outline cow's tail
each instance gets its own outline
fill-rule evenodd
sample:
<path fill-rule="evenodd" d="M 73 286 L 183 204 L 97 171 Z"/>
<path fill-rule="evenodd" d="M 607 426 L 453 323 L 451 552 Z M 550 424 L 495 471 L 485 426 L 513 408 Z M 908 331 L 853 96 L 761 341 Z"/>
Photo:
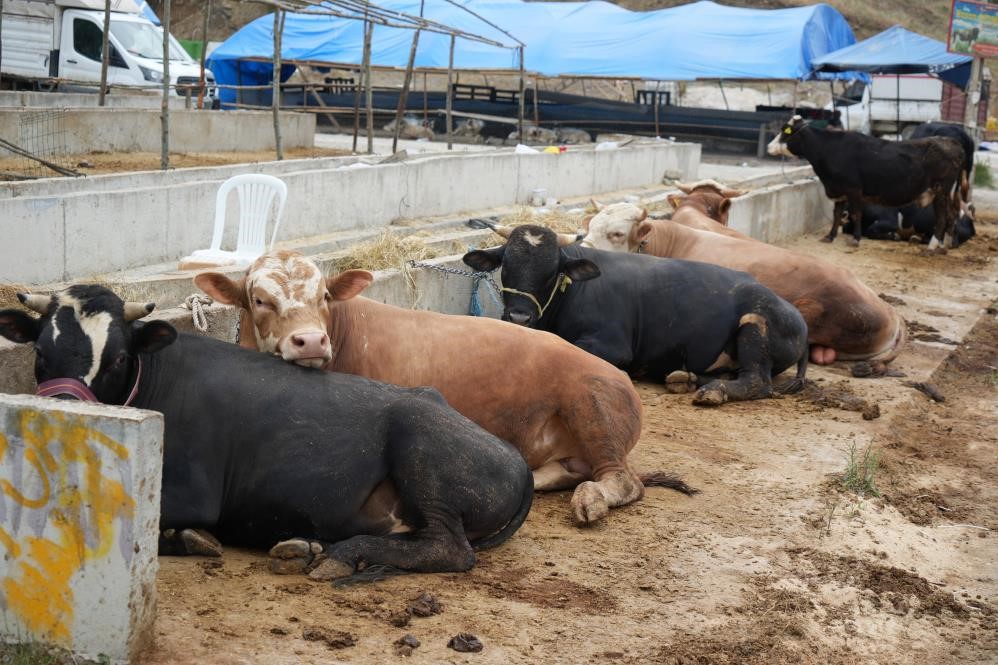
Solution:
<path fill-rule="evenodd" d="M 521 496 L 521 503 L 516 513 L 502 529 L 495 533 L 478 539 L 471 543 L 473 550 L 478 551 L 498 546 L 508 540 L 524 522 L 530 510 L 534 495 L 533 474 L 529 471 L 529 478 L 524 484 L 524 489 Z"/>
<path fill-rule="evenodd" d="M 700 490 L 692 487 L 687 484 L 678 476 L 674 474 L 659 471 L 639 474 L 639 478 L 645 487 L 662 487 L 669 488 L 690 496 L 697 494 Z"/>

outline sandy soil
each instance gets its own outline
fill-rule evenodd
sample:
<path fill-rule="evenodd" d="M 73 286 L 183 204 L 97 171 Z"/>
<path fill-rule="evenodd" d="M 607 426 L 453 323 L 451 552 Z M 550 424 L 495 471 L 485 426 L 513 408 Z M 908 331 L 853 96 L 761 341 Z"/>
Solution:
<path fill-rule="evenodd" d="M 63 155 L 54 160 L 59 165 L 74 169 L 86 175 L 160 170 L 160 153 L 121 153 L 97 152 L 76 155 Z M 170 168 L 185 168 L 276 161 L 276 154 L 274 150 L 209 153 L 170 153 Z M 38 164 L 21 158 L 3 157 L 0 161 L 0 182 L 4 179 L 3 172 L 28 173 L 36 177 L 55 177 L 55 173 Z M 284 150 L 284 159 L 300 159 L 349 155 L 351 151 L 331 148 L 291 148 Z"/>
<path fill-rule="evenodd" d="M 569 521 L 568 493 L 539 494 L 525 526 L 503 547 L 480 553 L 478 565 L 469 574 L 410 575 L 347 588 L 269 574 L 262 554 L 229 550 L 221 560 L 161 558 L 156 644 L 147 663 L 219 663 L 390 662 L 396 658 L 394 642 L 409 633 L 422 643 L 411 654 L 412 662 L 487 663 L 981 663 L 998 661 L 998 470 L 998 325 L 993 308 L 998 298 L 998 224 L 979 224 L 980 237 L 947 256 L 922 256 L 914 245 L 865 241 L 859 251 L 817 243 L 817 234 L 794 242 L 793 247 L 851 267 L 879 292 L 892 298 L 912 326 L 913 340 L 894 365 L 908 376 L 855 380 L 845 365 L 811 370 L 814 385 L 802 396 L 727 405 L 712 411 L 692 407 L 689 396 L 665 394 L 660 385 L 638 384 L 645 407 L 645 432 L 633 458 L 640 469 L 677 471 L 703 492 L 694 498 L 651 488 L 643 501 L 618 510 L 596 528 L 578 529 Z M 840 478 L 851 446 L 870 446 L 882 457 L 875 481 L 881 496 L 860 497 L 842 489 Z M 408 609 L 422 592 L 432 595 L 442 607 L 439 615 L 409 617 Z M 459 653 L 446 647 L 452 636 L 466 631 L 485 645 L 480 653 Z M 937 404 L 904 381 L 930 381 L 946 400 Z"/>

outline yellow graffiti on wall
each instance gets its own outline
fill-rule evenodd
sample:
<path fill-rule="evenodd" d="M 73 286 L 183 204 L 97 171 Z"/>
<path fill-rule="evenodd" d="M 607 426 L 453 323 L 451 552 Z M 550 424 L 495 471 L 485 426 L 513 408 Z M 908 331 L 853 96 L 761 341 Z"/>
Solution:
<path fill-rule="evenodd" d="M 34 475 L 34 483 L 0 478 L 0 502 L 6 503 L 9 518 L 12 503 L 23 511 L 43 511 L 44 528 L 39 535 L 28 534 L 20 538 L 0 527 L 0 555 L 4 553 L 9 563 L 7 576 L 0 579 L 0 594 L 8 610 L 20 618 L 33 636 L 69 646 L 74 615 L 71 579 L 87 562 L 107 556 L 114 542 L 114 519 L 133 519 L 135 503 L 122 484 L 102 473 L 109 455 L 113 465 L 129 458 L 127 449 L 101 432 L 89 427 L 83 418 L 26 409 L 19 414 L 17 432 L 8 439 L 0 432 L 0 465 L 10 470 L 14 466 L 7 456 L 22 455 L 22 476 Z M 16 447 L 11 441 L 24 442 Z"/>

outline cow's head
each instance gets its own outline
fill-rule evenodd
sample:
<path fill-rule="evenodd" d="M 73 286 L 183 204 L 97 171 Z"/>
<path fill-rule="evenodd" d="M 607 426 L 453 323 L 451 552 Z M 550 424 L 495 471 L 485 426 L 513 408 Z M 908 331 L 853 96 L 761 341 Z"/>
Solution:
<path fill-rule="evenodd" d="M 639 224 L 646 219 L 648 214 L 645 208 L 629 203 L 616 203 L 608 205 L 601 205 L 593 201 L 599 212 L 585 222 L 587 233 L 581 244 L 588 247 L 610 251 L 637 251 L 640 242 L 637 232 Z"/>
<path fill-rule="evenodd" d="M 463 261 L 476 271 L 487 272 L 502 266 L 502 276 L 504 305 L 503 320 L 530 327 L 535 326 L 559 292 L 563 292 L 571 282 L 585 281 L 599 276 L 599 268 L 588 259 L 567 259 L 560 247 L 576 242 L 576 237 L 569 234 L 558 234 L 547 228 L 534 225 L 525 225 L 514 227 L 504 227 L 503 231 L 508 240 L 504 246 L 485 250 L 475 250 L 464 255 Z"/>
<path fill-rule="evenodd" d="M 18 294 L 18 299 L 28 308 L 42 315 L 38 319 L 21 310 L 9 309 L 0 311 L 0 335 L 16 343 L 33 343 L 36 352 L 35 377 L 42 395 L 92 400 L 110 404 L 126 404 L 136 387 L 139 368 L 137 353 L 154 353 L 176 340 L 176 330 L 164 321 L 152 321 L 140 326 L 131 323 L 152 311 L 154 304 L 125 303 L 107 288 L 94 285 L 77 285 L 51 295 Z"/>
<path fill-rule="evenodd" d="M 678 183 L 677 187 L 686 195 L 669 195 L 668 200 L 674 209 L 678 210 L 682 207 L 691 207 L 727 227 L 731 199 L 744 195 L 747 191 L 727 187 L 712 180 L 705 180 L 690 184 Z"/>
<path fill-rule="evenodd" d="M 207 272 L 196 275 L 195 284 L 218 302 L 241 307 L 248 313 L 256 348 L 260 351 L 281 356 L 284 360 L 308 367 L 323 367 L 332 360 L 334 351 L 330 343 L 327 327 L 331 319 L 331 307 L 335 301 L 346 300 L 357 295 L 373 281 L 373 274 L 362 270 L 350 270 L 325 279 L 318 266 L 308 258 L 296 252 L 282 250 L 263 255 L 252 264 L 241 279 L 233 280 L 221 273 Z"/>
<path fill-rule="evenodd" d="M 796 157 L 797 155 L 793 152 L 792 139 L 807 125 L 800 115 L 794 115 L 788 122 L 783 125 L 779 132 L 767 146 L 767 151 L 770 156 L 779 156 Z"/>

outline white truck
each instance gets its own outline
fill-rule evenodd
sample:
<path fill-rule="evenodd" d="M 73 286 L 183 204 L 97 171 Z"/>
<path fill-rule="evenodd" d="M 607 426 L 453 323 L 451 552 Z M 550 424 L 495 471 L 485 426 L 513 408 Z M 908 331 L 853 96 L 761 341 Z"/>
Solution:
<path fill-rule="evenodd" d="M 0 85 L 11 88 L 73 91 L 94 90 L 100 81 L 105 0 L 4 0 L 0 37 Z M 109 47 L 108 85 L 155 87 L 163 81 L 163 30 L 142 16 L 139 6 L 132 0 L 111 0 Z M 189 91 L 196 99 L 200 78 L 200 67 L 170 34 L 170 77 L 178 95 L 185 96 Z M 214 76 L 206 70 L 205 108 L 213 107 L 216 94 Z"/>
<path fill-rule="evenodd" d="M 961 123 L 963 119 L 963 102 L 958 88 L 946 84 L 939 78 L 925 74 L 903 74 L 899 76 L 891 75 L 872 75 L 872 84 L 863 88 L 861 97 L 846 106 L 840 98 L 834 107 L 841 112 L 841 118 L 844 128 L 880 136 L 900 134 L 906 140 L 915 127 L 926 122 L 943 120 Z"/>

